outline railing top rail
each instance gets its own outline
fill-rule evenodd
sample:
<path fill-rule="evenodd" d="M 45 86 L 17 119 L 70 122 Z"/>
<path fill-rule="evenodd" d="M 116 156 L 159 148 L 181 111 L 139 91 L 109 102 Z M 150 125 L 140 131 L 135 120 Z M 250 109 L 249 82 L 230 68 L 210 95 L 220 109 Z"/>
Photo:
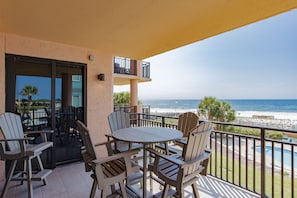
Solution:
<path fill-rule="evenodd" d="M 174 116 L 167 116 L 155 114 L 140 113 L 136 113 L 139 115 L 143 115 L 153 117 L 163 118 L 178 119 L 178 117 Z"/>
<path fill-rule="evenodd" d="M 270 127 L 264 126 L 260 126 L 244 124 L 240 124 L 232 122 L 226 122 L 212 121 L 213 124 L 219 124 L 229 126 L 245 127 L 249 128 L 260 129 L 270 130 L 282 132 L 297 133 L 297 131 L 295 130 L 286 129 L 280 128 Z M 178 117 L 174 116 L 169 116 L 154 114 L 138 113 L 140 115 L 144 115 L 152 117 L 156 117 L 163 118 L 178 119 Z M 199 122 L 206 121 L 204 120 L 199 120 Z"/>
<path fill-rule="evenodd" d="M 239 124 L 232 122 L 224 122 L 212 121 L 212 123 L 217 124 L 232 126 L 244 127 L 258 129 L 262 129 L 276 131 L 282 132 L 297 133 L 297 131 L 295 130 L 279 128 L 263 126 L 250 125 L 246 124 Z"/>

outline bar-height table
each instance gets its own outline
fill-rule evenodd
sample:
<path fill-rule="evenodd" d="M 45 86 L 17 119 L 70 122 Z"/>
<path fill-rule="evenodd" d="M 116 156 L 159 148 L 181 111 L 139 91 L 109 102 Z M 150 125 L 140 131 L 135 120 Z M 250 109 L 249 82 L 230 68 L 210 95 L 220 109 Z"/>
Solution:
<path fill-rule="evenodd" d="M 143 197 L 146 198 L 147 196 L 147 185 L 146 181 L 147 177 L 147 158 L 146 149 L 149 144 L 166 142 L 174 140 L 182 137 L 182 133 L 178 130 L 169 128 L 157 127 L 133 127 L 129 128 L 125 128 L 114 131 L 112 135 L 115 139 L 132 143 L 138 143 L 143 144 Z"/>

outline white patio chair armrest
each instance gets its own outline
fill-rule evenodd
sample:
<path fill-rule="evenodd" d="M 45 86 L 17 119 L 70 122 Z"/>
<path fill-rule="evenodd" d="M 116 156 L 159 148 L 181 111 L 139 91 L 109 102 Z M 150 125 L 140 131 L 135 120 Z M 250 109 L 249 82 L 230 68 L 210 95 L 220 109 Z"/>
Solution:
<path fill-rule="evenodd" d="M 26 137 L 24 138 L 20 138 L 6 139 L 0 139 L 0 142 L 4 142 L 15 141 L 27 141 L 36 139 L 33 137 Z"/>
<path fill-rule="evenodd" d="M 0 139 L 1 146 L 0 147 L 0 155 L 1 159 L 17 159 L 26 155 L 26 146 L 27 141 L 32 140 L 34 140 L 34 137 L 24 137 L 26 138 L 22 138 L 4 139 Z M 6 145 L 1 142 L 5 142 L 6 143 L 11 141 L 16 141 L 18 142 L 20 146 L 19 150 L 15 151 L 7 151 L 5 146 Z"/>
<path fill-rule="evenodd" d="M 182 166 L 182 168 L 186 167 L 191 166 L 194 164 L 199 163 L 208 158 L 209 156 L 209 154 L 205 152 L 203 153 L 196 158 L 190 161 L 185 162 Z"/>

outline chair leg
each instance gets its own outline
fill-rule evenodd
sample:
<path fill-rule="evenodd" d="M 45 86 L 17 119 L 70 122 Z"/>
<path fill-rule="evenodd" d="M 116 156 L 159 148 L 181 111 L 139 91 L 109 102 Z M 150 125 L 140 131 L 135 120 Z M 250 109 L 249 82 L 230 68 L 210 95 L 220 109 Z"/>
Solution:
<path fill-rule="evenodd" d="M 27 159 L 25 160 L 27 171 L 26 169 L 27 175 L 27 182 L 28 192 L 28 196 L 29 198 L 33 198 L 33 193 L 32 178 L 32 168 L 31 159 Z"/>
<path fill-rule="evenodd" d="M 90 198 L 94 198 L 95 196 L 97 184 L 97 180 L 95 179 L 94 178 L 91 191 Z"/>
<path fill-rule="evenodd" d="M 107 191 L 106 186 L 105 188 L 101 190 L 101 198 L 106 198 L 107 196 Z"/>
<path fill-rule="evenodd" d="M 111 193 L 114 194 L 116 193 L 116 188 L 114 184 L 112 185 L 111 186 Z"/>
<path fill-rule="evenodd" d="M 8 187 L 8 185 L 11 179 L 16 166 L 17 160 L 13 160 L 10 168 L 8 174 L 7 178 L 5 182 L 5 184 L 2 191 L 1 196 L 1 198 L 6 196 L 7 191 Z"/>
<path fill-rule="evenodd" d="M 199 198 L 200 197 L 199 192 L 197 188 L 197 184 L 195 183 L 193 183 L 192 186 L 193 193 L 195 197 L 195 198 Z"/>
<path fill-rule="evenodd" d="M 183 185 L 181 186 L 177 186 L 176 189 L 176 193 L 178 198 L 184 198 L 184 189 Z"/>
<path fill-rule="evenodd" d="M 122 180 L 121 182 L 119 182 L 122 196 L 123 198 L 127 198 L 127 195 L 124 183 Z"/>
<path fill-rule="evenodd" d="M 40 171 L 44 170 L 44 168 L 41 160 L 40 155 L 37 155 L 38 164 Z M 43 184 L 46 185 L 47 185 L 47 180 L 45 177 L 43 180 Z"/>
<path fill-rule="evenodd" d="M 169 185 L 166 183 L 164 187 L 164 189 L 162 194 L 162 198 L 168 197 L 167 196 L 169 189 Z"/>
<path fill-rule="evenodd" d="M 22 176 L 23 178 L 26 173 L 26 169 L 27 171 L 26 167 L 26 163 L 25 160 L 21 161 L 23 162 L 23 171 Z M 21 185 L 23 185 L 24 181 L 22 179 L 21 181 Z"/>

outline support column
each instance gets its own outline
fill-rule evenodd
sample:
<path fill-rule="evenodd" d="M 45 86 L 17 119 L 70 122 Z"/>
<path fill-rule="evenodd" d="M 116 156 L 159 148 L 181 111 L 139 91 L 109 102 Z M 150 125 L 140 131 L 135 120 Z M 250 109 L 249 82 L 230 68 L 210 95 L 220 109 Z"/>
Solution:
<path fill-rule="evenodd" d="M 132 79 L 131 81 L 130 79 L 130 106 L 136 106 L 137 108 L 136 107 L 136 112 L 138 112 L 138 81 L 136 79 Z"/>

